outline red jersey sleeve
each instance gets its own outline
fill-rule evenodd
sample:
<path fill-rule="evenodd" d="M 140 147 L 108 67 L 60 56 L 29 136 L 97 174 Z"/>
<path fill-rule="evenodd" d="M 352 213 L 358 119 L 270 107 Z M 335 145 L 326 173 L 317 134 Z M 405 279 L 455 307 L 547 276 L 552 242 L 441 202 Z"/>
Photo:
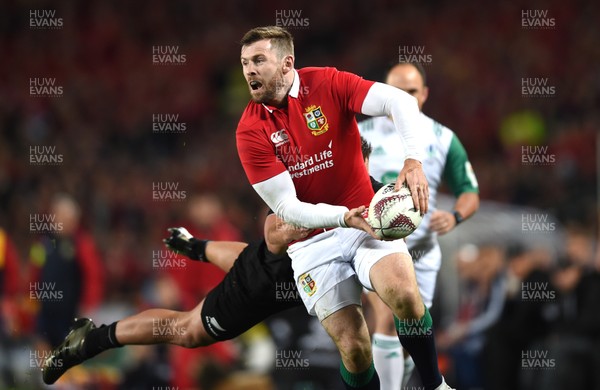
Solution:
<path fill-rule="evenodd" d="M 240 124 L 237 129 L 236 136 L 237 147 L 239 156 L 247 177 L 252 185 L 259 183 L 286 171 L 286 167 L 276 156 L 274 148 L 271 142 L 263 131 L 259 129 L 252 129 Z"/>
<path fill-rule="evenodd" d="M 335 95 L 341 107 L 346 107 L 348 111 L 356 113 L 361 113 L 362 106 L 365 98 L 374 81 L 366 80 L 354 74 L 332 68 L 333 73 L 331 77 Z"/>

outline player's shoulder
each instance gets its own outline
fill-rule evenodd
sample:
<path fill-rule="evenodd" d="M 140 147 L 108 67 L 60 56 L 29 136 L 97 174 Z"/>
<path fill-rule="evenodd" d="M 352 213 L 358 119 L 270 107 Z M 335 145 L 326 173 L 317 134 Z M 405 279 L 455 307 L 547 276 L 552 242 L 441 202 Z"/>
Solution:
<path fill-rule="evenodd" d="M 302 77 L 313 77 L 311 78 L 320 77 L 326 77 L 335 73 L 340 72 L 334 67 L 306 67 L 297 69 L 298 74 Z"/>
<path fill-rule="evenodd" d="M 250 101 L 244 110 L 238 123 L 237 131 L 240 132 L 251 129 L 266 118 L 267 110 L 262 104 L 255 103 L 254 101 Z"/>
<path fill-rule="evenodd" d="M 315 86 L 320 84 L 333 82 L 332 81 L 335 75 L 339 71 L 335 68 L 331 67 L 307 67 L 305 68 L 297 69 L 302 84 Z"/>

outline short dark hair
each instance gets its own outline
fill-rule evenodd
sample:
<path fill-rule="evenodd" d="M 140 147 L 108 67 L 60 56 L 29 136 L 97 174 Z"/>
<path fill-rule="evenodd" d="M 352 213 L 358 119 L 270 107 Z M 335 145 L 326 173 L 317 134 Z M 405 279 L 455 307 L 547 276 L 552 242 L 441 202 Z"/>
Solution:
<path fill-rule="evenodd" d="M 427 78 L 425 69 L 422 64 L 418 62 L 406 61 L 402 61 L 397 63 L 390 67 L 390 68 L 386 74 L 386 78 L 388 76 L 392 69 L 393 69 L 397 66 L 402 65 L 410 65 L 414 67 L 419 73 L 421 76 L 423 81 L 423 85 L 426 86 L 427 84 Z"/>
<path fill-rule="evenodd" d="M 240 42 L 241 46 L 245 46 L 265 39 L 269 39 L 281 58 L 286 55 L 294 55 L 294 51 L 293 36 L 284 28 L 277 26 L 265 26 L 261 27 L 257 27 L 250 30 L 243 36 Z"/>
<path fill-rule="evenodd" d="M 363 137 L 361 135 L 361 148 L 363 159 L 364 160 L 365 160 L 370 157 L 371 154 L 373 149 L 372 150 L 372 145 Z"/>

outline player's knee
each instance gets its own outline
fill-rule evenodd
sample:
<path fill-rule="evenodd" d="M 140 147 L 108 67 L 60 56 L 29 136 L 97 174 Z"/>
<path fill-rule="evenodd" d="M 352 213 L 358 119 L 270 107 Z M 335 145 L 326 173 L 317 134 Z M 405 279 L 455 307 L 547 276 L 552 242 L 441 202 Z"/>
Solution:
<path fill-rule="evenodd" d="M 380 297 L 391 309 L 394 314 L 401 318 L 419 318 L 418 314 L 423 312 L 422 302 L 416 281 L 411 259 L 408 254 L 387 255 L 372 267 L 370 276 L 374 287 Z"/>
<path fill-rule="evenodd" d="M 342 356 L 344 356 L 344 360 L 351 362 L 356 367 L 352 370 L 362 370 L 370 364 L 371 358 L 371 350 L 370 343 L 363 344 L 361 343 L 348 343 L 341 351 Z"/>
<path fill-rule="evenodd" d="M 201 329 L 189 332 L 189 334 L 184 341 L 182 346 L 186 348 L 196 348 L 206 346 L 213 344 L 216 341 L 210 337 L 203 329 Z"/>
<path fill-rule="evenodd" d="M 401 288 L 397 286 L 387 288 L 385 294 L 388 305 L 392 308 L 392 312 L 397 316 L 401 318 L 420 318 L 423 314 L 424 309 L 418 288 Z"/>
<path fill-rule="evenodd" d="M 181 333 L 180 341 L 178 344 L 186 348 L 195 348 L 213 344 L 216 341 L 208 335 L 201 320 L 198 316 L 193 315 L 194 312 L 188 312 L 185 321 L 185 331 Z"/>
<path fill-rule="evenodd" d="M 341 354 L 345 362 L 350 362 L 352 367 L 346 367 L 353 370 L 361 370 L 370 364 L 372 358 L 371 351 L 371 344 L 368 338 L 355 337 L 350 335 L 346 335 L 339 338 L 336 343 Z"/>

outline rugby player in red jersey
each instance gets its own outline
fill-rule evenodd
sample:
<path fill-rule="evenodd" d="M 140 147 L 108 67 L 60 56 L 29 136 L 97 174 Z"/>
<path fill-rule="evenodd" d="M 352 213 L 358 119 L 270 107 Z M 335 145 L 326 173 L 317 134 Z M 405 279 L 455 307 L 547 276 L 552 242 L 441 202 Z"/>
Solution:
<path fill-rule="evenodd" d="M 361 214 L 373 196 L 369 176 L 360 154 L 361 141 L 355 118 L 356 113 L 374 116 L 390 115 L 406 149 L 404 167 L 398 174 L 397 187 L 406 182 L 412 194 L 415 207 L 423 213 L 427 213 L 428 185 L 420 162 L 422 152 L 417 129 L 419 111 L 416 100 L 404 92 L 384 84 L 367 81 L 355 75 L 332 68 L 312 68 L 294 69 L 293 37 L 285 29 L 273 26 L 253 28 L 241 40 L 241 61 L 252 99 L 246 108 L 238 125 L 237 136 L 238 153 L 250 183 L 265 202 L 280 218 L 293 225 L 317 230 L 307 238 L 291 244 L 288 250 L 299 292 L 309 313 L 317 316 L 341 353 L 341 375 L 346 388 L 379 389 L 379 381 L 374 368 L 369 335 L 360 305 L 362 287 L 375 291 L 394 312 L 399 339 L 413 358 L 427 390 L 448 388 L 439 372 L 430 315 L 420 296 L 410 255 L 403 240 L 378 241 Z"/>

